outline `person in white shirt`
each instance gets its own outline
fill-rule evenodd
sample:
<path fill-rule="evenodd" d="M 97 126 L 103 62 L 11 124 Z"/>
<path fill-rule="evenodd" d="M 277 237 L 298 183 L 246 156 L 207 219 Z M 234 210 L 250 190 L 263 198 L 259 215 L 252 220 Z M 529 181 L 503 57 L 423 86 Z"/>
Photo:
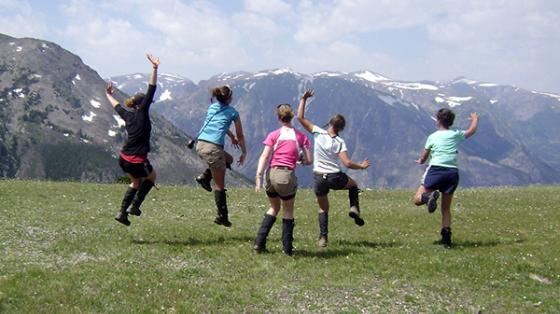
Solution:
<path fill-rule="evenodd" d="M 304 127 L 308 131 L 314 135 L 314 154 L 313 159 L 314 185 L 314 189 L 319 207 L 319 217 L 320 235 L 318 245 L 321 247 L 326 247 L 328 242 L 328 215 L 329 207 L 328 194 L 330 189 L 337 190 L 345 189 L 349 191 L 349 199 L 350 205 L 349 216 L 354 219 L 355 223 L 359 226 L 363 226 L 366 222 L 360 217 L 359 196 L 359 190 L 356 182 L 342 171 L 339 163 L 339 159 L 348 169 L 366 169 L 371 165 L 367 158 L 360 163 L 353 162 L 348 155 L 346 145 L 344 141 L 338 134 L 345 128 L 345 118 L 339 114 L 334 115 L 329 122 L 327 130 L 322 129 L 304 117 L 306 103 L 308 98 L 313 97 L 314 93 L 312 90 L 307 90 L 303 95 L 300 101 L 298 109 L 298 120 Z"/>

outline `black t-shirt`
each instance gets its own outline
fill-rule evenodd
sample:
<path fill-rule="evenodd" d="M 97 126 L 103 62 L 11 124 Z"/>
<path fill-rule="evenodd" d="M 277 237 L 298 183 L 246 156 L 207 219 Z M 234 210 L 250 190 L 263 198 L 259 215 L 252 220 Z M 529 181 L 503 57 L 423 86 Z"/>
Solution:
<path fill-rule="evenodd" d="M 129 111 L 124 108 L 119 104 L 114 108 L 120 116 L 126 123 L 126 128 L 128 135 L 128 137 L 121 151 L 127 155 L 147 155 L 150 150 L 151 121 L 149 115 L 149 110 L 155 93 L 156 87 L 155 85 L 149 85 L 143 102 L 139 105 L 137 110 Z"/>

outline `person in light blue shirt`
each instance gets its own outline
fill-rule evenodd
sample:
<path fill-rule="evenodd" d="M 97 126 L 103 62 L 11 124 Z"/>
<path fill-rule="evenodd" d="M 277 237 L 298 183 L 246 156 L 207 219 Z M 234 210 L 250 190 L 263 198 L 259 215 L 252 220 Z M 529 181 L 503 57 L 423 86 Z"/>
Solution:
<path fill-rule="evenodd" d="M 451 214 L 450 210 L 453 194 L 458 186 L 459 180 L 457 157 L 457 145 L 462 141 L 474 135 L 478 127 L 479 115 L 476 113 L 471 113 L 471 122 L 470 127 L 466 130 L 450 130 L 456 116 L 450 109 L 444 108 L 438 111 L 436 116 L 437 124 L 437 130 L 428 137 L 423 151 L 420 157 L 416 162 L 423 165 L 428 160 L 428 166 L 423 176 L 421 184 L 416 193 L 414 203 L 418 206 L 426 204 L 428 209 L 429 213 L 433 213 L 437 207 L 437 200 L 442 192 L 441 208 L 442 216 L 441 242 L 446 248 L 450 248 L 452 244 L 451 237 Z"/>
<path fill-rule="evenodd" d="M 211 101 L 215 101 L 209 106 L 206 118 L 197 138 L 196 150 L 199 156 L 206 161 L 209 167 L 202 175 L 196 177 L 196 181 L 204 188 L 209 191 L 213 191 L 210 185 L 211 180 L 214 179 L 214 193 L 217 210 L 217 215 L 214 221 L 217 224 L 230 227 L 232 222 L 229 221 L 225 186 L 225 174 L 226 168 L 233 162 L 233 158 L 224 151 L 225 134 L 229 134 L 232 139 L 233 145 L 241 148 L 242 153 L 239 158 L 238 163 L 242 165 L 246 157 L 246 149 L 242 125 L 239 114 L 231 105 L 233 93 L 229 86 L 213 88 Z M 229 132 L 229 128 L 233 121 L 235 126 L 237 139 Z"/>

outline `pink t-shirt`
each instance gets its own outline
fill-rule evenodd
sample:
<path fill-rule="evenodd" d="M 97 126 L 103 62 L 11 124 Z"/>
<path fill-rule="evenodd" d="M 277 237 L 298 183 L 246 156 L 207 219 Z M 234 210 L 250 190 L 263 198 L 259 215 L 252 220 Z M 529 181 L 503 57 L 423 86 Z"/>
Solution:
<path fill-rule="evenodd" d="M 298 131 L 293 128 L 282 127 L 268 134 L 263 143 L 264 145 L 271 146 L 273 149 L 272 157 L 270 163 L 270 167 L 279 166 L 285 166 L 294 169 L 296 165 L 299 156 L 298 145 L 300 149 L 307 148 L 309 149 L 311 144 L 307 137 L 301 132 Z"/>

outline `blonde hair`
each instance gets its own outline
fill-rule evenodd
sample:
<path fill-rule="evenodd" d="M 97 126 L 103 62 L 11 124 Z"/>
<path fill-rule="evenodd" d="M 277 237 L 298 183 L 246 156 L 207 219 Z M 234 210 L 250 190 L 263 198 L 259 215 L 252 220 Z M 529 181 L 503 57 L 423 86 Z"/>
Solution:
<path fill-rule="evenodd" d="M 134 106 L 139 106 L 143 101 L 146 95 L 143 93 L 138 93 L 133 96 L 125 100 L 125 106 L 129 108 L 136 107 Z"/>
<path fill-rule="evenodd" d="M 282 122 L 289 123 L 293 119 L 294 115 L 292 108 L 289 104 L 281 104 L 277 106 L 277 108 L 276 112 L 278 117 Z"/>

